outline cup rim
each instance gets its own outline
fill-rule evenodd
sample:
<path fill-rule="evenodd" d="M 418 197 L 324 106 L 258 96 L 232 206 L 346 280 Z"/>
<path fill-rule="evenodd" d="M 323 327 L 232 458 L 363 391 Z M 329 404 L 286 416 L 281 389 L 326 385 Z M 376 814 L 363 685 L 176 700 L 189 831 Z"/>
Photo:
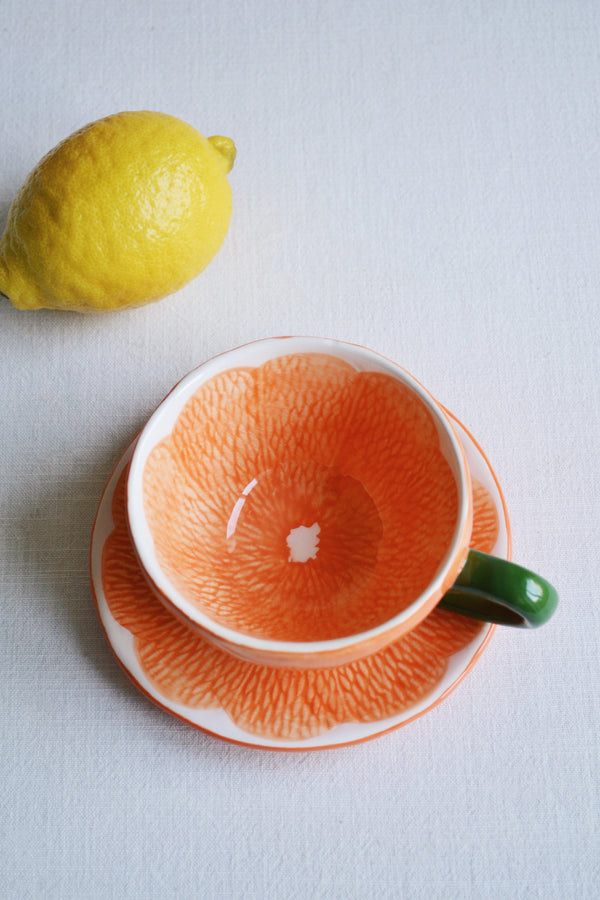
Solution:
<path fill-rule="evenodd" d="M 287 335 L 264 338 L 242 344 L 209 358 L 180 379 L 157 406 L 138 435 L 127 474 L 126 495 L 127 522 L 134 550 L 143 574 L 155 593 L 171 612 L 222 646 L 236 648 L 243 653 L 256 653 L 276 657 L 334 657 L 359 645 L 379 643 L 388 632 L 394 637 L 415 626 L 431 611 L 456 577 L 466 558 L 471 517 L 470 478 L 464 450 L 452 425 L 443 408 L 432 395 L 412 374 L 392 360 L 360 344 L 329 338 Z M 329 349 L 333 355 L 344 357 L 341 350 L 367 358 L 375 368 L 364 367 L 364 371 L 383 371 L 400 378 L 419 398 L 432 414 L 437 426 L 443 431 L 452 450 L 458 493 L 459 512 L 452 540 L 434 577 L 423 592 L 398 614 L 372 628 L 345 636 L 315 641 L 289 641 L 258 637 L 238 631 L 216 621 L 193 605 L 172 584 L 162 570 L 154 552 L 154 541 L 145 517 L 143 497 L 143 474 L 146 461 L 153 448 L 170 433 L 185 404 L 199 386 L 214 375 L 241 364 L 234 358 L 255 351 L 262 361 L 295 353 L 324 353 Z"/>

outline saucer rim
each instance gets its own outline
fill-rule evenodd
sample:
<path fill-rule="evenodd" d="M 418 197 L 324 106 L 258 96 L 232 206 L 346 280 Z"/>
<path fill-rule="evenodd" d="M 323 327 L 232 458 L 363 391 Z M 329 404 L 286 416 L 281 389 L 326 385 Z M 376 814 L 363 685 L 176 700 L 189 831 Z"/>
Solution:
<path fill-rule="evenodd" d="M 490 623 L 480 642 L 467 663 L 457 676 L 439 695 L 407 717 L 377 729 L 377 722 L 354 722 L 337 724 L 324 733 L 311 738 L 289 741 L 266 738 L 248 733 L 248 740 L 225 734 L 189 719 L 166 700 L 162 700 L 149 691 L 137 678 L 119 655 L 105 625 L 102 608 L 118 628 L 122 628 L 130 636 L 133 645 L 134 636 L 114 619 L 104 596 L 100 600 L 96 587 L 96 576 L 95 555 L 101 560 L 102 550 L 107 537 L 100 539 L 97 535 L 99 518 L 108 500 L 112 498 L 118 477 L 131 458 L 139 437 L 139 432 L 121 453 L 106 482 L 94 517 L 89 548 L 89 568 L 93 601 L 101 628 L 113 655 L 123 672 L 141 693 L 157 707 L 200 732 L 235 745 L 253 749 L 289 752 L 303 752 L 341 748 L 363 743 L 388 734 L 411 723 L 432 710 L 446 699 L 470 672 L 488 646 L 497 626 Z M 497 476 L 480 444 L 456 416 L 440 404 L 444 412 L 467 436 L 481 457 L 495 485 L 501 505 L 497 510 L 503 516 L 506 535 L 506 545 L 505 558 L 512 559 L 512 536 L 506 501 Z M 327 741 L 326 736 L 335 730 L 347 727 L 375 729 L 366 734 L 341 741 Z M 222 706 L 218 711 L 227 715 Z M 457 436 L 462 447 L 460 432 Z M 234 721 L 233 726 L 242 731 Z M 97 549 L 98 539 L 101 543 Z"/>

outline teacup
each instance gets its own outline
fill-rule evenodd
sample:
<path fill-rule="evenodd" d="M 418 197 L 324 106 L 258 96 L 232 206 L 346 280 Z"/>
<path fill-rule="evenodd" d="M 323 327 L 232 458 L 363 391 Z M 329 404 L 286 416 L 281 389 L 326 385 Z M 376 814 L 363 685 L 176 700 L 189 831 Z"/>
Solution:
<path fill-rule="evenodd" d="M 338 665 L 370 655 L 414 629 L 439 604 L 484 621 L 532 627 L 549 620 L 557 604 L 556 590 L 544 579 L 512 563 L 468 548 L 474 514 L 468 461 L 448 416 L 427 390 L 402 368 L 367 348 L 320 338 L 288 337 L 256 341 L 211 359 L 184 378 L 157 408 L 138 438 L 127 479 L 127 512 L 132 541 L 143 573 L 157 596 L 175 614 L 225 651 L 260 664 L 309 667 Z"/>

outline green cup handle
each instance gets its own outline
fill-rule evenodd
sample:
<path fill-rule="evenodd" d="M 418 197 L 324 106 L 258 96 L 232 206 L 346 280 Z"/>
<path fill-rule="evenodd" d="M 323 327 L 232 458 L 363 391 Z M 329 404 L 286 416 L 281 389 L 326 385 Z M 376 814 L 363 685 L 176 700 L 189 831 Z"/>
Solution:
<path fill-rule="evenodd" d="M 511 562 L 474 550 L 470 550 L 465 565 L 453 586 L 443 597 L 439 606 L 481 621 L 527 628 L 537 627 L 549 621 L 557 606 L 558 596 L 553 586 L 540 576 Z"/>

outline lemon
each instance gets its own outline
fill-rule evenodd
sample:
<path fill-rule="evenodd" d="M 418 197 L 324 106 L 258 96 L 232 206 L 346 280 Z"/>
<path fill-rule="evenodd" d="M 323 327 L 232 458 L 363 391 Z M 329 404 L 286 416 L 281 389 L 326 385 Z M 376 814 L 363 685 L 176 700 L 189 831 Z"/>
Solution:
<path fill-rule="evenodd" d="M 232 139 L 220 136 L 205 138 L 195 128 L 175 117 L 152 111 L 119 112 L 87 125 L 60 143 L 37 164 L 14 199 L 0 243 L 0 289 L 18 309 L 55 308 L 82 311 L 105 311 L 145 304 L 173 293 L 200 273 L 218 251 L 228 230 L 232 207 L 231 190 L 227 177 L 237 153 Z"/>

